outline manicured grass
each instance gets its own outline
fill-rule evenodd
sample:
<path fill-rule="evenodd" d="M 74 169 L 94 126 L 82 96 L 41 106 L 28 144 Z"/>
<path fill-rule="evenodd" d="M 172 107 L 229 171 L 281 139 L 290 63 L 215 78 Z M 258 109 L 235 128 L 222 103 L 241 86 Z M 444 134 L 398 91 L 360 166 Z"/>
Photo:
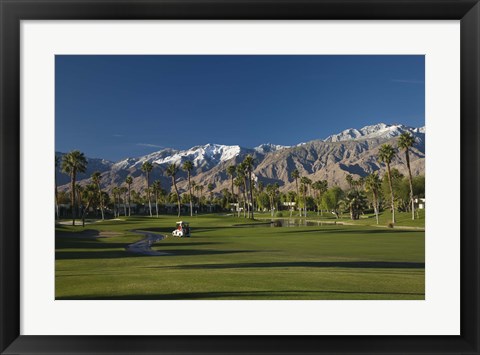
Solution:
<path fill-rule="evenodd" d="M 56 299 L 325 299 L 424 299 L 424 232 L 420 230 L 390 229 L 357 225 L 327 225 L 316 227 L 291 227 L 275 228 L 240 218 L 215 215 L 184 218 L 192 224 L 192 238 L 168 238 L 155 244 L 153 249 L 168 252 L 167 256 L 139 256 L 125 253 L 125 246 L 142 238 L 130 230 L 138 229 L 170 234 L 178 218 L 162 216 L 158 218 L 138 217 L 125 218 L 121 221 L 108 221 L 90 224 L 85 227 L 58 226 L 56 240 Z M 96 238 L 97 233 L 106 233 L 109 237 Z"/>

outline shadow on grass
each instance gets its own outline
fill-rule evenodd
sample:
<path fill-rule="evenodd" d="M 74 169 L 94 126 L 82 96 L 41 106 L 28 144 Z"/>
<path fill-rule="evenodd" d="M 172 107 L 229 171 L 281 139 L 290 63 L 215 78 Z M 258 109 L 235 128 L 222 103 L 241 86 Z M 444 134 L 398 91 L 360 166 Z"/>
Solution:
<path fill-rule="evenodd" d="M 254 268 L 271 268 L 300 267 L 323 268 L 357 268 L 400 269 L 425 269 L 425 263 L 415 262 L 393 262 L 371 261 L 359 261 L 357 262 L 280 262 L 258 263 L 242 263 L 220 264 L 204 264 L 182 265 L 169 268 L 186 269 L 231 269 Z M 158 268 L 156 267 L 147 267 L 150 268 Z"/>
<path fill-rule="evenodd" d="M 107 259 L 118 258 L 141 257 L 147 257 L 151 258 L 156 256 L 148 256 L 138 255 L 121 250 L 113 250 L 111 251 L 70 251 L 66 252 L 62 251 L 56 251 L 55 256 L 56 260 L 85 259 Z M 168 253 L 168 255 L 160 256 L 156 257 L 183 256 L 213 255 L 215 255 L 246 253 L 258 252 L 255 250 L 221 250 L 197 249 L 199 250 L 191 249 L 166 249 L 160 248 L 154 250 Z"/>
<path fill-rule="evenodd" d="M 314 298 L 315 295 L 322 296 L 326 294 L 373 296 L 424 296 L 426 293 L 404 292 L 392 292 L 370 291 L 352 291 L 330 290 L 281 290 L 277 291 L 241 291 L 219 292 L 203 292 L 181 293 L 159 294 L 148 294 L 140 295 L 136 294 L 130 295 L 108 296 L 78 296 L 56 297 L 56 300 L 78 300 L 82 299 L 101 300 L 177 300 L 231 298 L 240 299 L 256 299 L 260 298 L 267 299 L 276 298 L 293 299 L 297 299 L 308 295 L 308 298 Z"/>
<path fill-rule="evenodd" d="M 373 229 L 365 229 L 361 230 L 355 229 L 351 229 L 351 226 L 347 226 L 346 228 L 341 228 L 337 229 L 333 228 L 313 229 L 302 229 L 301 231 L 297 230 L 287 230 L 283 229 L 281 233 L 312 233 L 335 234 L 363 234 L 361 235 L 370 234 L 383 234 L 387 233 L 392 234 L 403 234 L 407 233 L 410 234 L 414 233 L 419 234 L 425 232 L 422 230 L 417 230 L 395 229 L 383 229 L 379 228 Z"/>

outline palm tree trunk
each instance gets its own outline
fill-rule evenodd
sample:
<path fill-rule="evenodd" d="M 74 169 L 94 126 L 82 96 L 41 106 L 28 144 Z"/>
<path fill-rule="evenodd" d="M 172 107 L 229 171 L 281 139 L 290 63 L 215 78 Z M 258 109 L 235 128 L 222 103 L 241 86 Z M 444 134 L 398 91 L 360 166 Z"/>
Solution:
<path fill-rule="evenodd" d="M 307 211 L 306 196 L 306 186 L 303 193 L 304 201 L 304 216 L 307 217 Z"/>
<path fill-rule="evenodd" d="M 193 216 L 193 209 L 192 196 L 191 183 L 190 179 L 191 181 L 190 171 L 188 171 L 188 185 L 189 191 L 190 209 L 190 215 Z"/>
<path fill-rule="evenodd" d="M 392 223 L 395 224 L 395 212 L 394 197 L 392 181 L 391 177 L 390 164 L 387 164 L 387 168 L 389 185 L 391 197 L 392 218 Z"/>
<path fill-rule="evenodd" d="M 413 182 L 410 165 L 409 152 L 407 148 L 405 151 L 406 161 L 409 177 L 410 196 L 411 204 L 412 216 L 412 220 L 416 219 L 415 218 L 415 210 L 413 194 Z"/>
<path fill-rule="evenodd" d="M 250 189 L 250 193 L 251 209 L 250 207 L 251 213 L 251 219 L 254 219 L 253 202 L 253 184 L 251 172 L 249 172 L 249 179 Z"/>
<path fill-rule="evenodd" d="M 178 217 L 180 217 L 181 213 L 181 207 L 180 198 L 176 183 L 175 178 L 176 177 L 172 176 L 172 183 L 174 186 L 175 191 L 177 196 L 177 201 L 178 213 Z"/>
<path fill-rule="evenodd" d="M 246 203 L 246 197 L 245 188 L 243 191 L 243 210 L 244 218 L 246 218 L 246 212 L 247 208 Z"/>
<path fill-rule="evenodd" d="M 75 208 L 76 206 L 75 185 L 76 176 L 75 172 L 72 172 L 71 177 L 71 198 L 72 216 L 72 224 L 74 227 L 75 223 Z"/>
<path fill-rule="evenodd" d="M 146 175 L 147 183 L 147 196 L 149 207 L 149 212 L 151 218 L 152 216 L 151 199 L 150 197 L 149 180 L 149 174 L 147 171 Z"/>
<path fill-rule="evenodd" d="M 157 219 L 159 217 L 158 206 L 158 191 L 155 191 L 155 201 L 156 215 Z"/>
<path fill-rule="evenodd" d="M 378 203 L 378 197 L 376 192 L 373 192 L 374 211 L 375 213 L 376 219 L 376 223 L 378 226 L 379 222 L 379 218 Z"/>
<path fill-rule="evenodd" d="M 130 218 L 131 214 L 131 187 L 129 183 L 128 185 L 128 215 Z"/>
<path fill-rule="evenodd" d="M 117 211 L 118 217 L 120 217 L 120 195 L 121 197 L 120 193 L 120 191 L 117 196 L 118 206 L 118 213 Z"/>
<path fill-rule="evenodd" d="M 295 179 L 296 187 L 297 199 L 298 201 L 300 197 L 299 194 L 298 180 L 296 177 Z M 299 216 L 301 216 L 301 210 L 298 205 L 297 207 L 299 211 Z"/>
<path fill-rule="evenodd" d="M 60 219 L 59 212 L 58 195 L 58 191 L 56 179 L 55 180 L 55 203 L 56 217 L 58 221 Z"/>
<path fill-rule="evenodd" d="M 82 217 L 82 227 L 85 227 L 85 218 L 91 203 L 91 200 L 89 200 L 85 209 L 83 212 Z"/>
<path fill-rule="evenodd" d="M 124 216 L 127 216 L 127 211 L 126 202 L 127 200 L 126 195 L 126 191 L 124 190 L 125 191 L 124 194 L 124 199 L 123 203 L 124 207 Z"/>
<path fill-rule="evenodd" d="M 102 192 L 100 186 L 99 182 L 97 185 L 97 186 L 99 194 L 99 199 L 101 212 L 102 220 L 104 220 L 104 208 Z"/>
<path fill-rule="evenodd" d="M 246 211 L 248 215 L 249 218 L 250 214 L 250 210 L 249 203 L 247 201 L 248 188 L 247 185 L 246 178 L 245 176 L 243 180 L 244 182 L 244 189 L 243 193 L 244 197 L 244 209 L 246 204 Z M 244 212 L 244 218 L 246 218 L 245 211 Z"/>

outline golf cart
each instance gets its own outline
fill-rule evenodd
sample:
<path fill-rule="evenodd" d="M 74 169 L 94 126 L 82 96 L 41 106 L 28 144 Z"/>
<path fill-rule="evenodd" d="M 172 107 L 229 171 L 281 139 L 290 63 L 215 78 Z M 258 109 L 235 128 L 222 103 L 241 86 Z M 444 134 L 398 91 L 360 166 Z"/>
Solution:
<path fill-rule="evenodd" d="M 188 222 L 178 221 L 180 222 L 176 222 L 176 227 L 174 231 L 172 232 L 172 236 L 177 237 L 190 237 L 190 229 L 189 224 Z"/>

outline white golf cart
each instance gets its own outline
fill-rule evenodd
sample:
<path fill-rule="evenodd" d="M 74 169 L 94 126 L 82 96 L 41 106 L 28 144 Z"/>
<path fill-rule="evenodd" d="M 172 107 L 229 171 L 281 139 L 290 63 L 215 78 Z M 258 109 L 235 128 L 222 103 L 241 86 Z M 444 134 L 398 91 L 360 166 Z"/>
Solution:
<path fill-rule="evenodd" d="M 190 237 L 190 229 L 189 224 L 188 222 L 180 221 L 178 222 L 176 222 L 176 227 L 174 231 L 172 232 L 172 236 L 177 237 Z"/>

